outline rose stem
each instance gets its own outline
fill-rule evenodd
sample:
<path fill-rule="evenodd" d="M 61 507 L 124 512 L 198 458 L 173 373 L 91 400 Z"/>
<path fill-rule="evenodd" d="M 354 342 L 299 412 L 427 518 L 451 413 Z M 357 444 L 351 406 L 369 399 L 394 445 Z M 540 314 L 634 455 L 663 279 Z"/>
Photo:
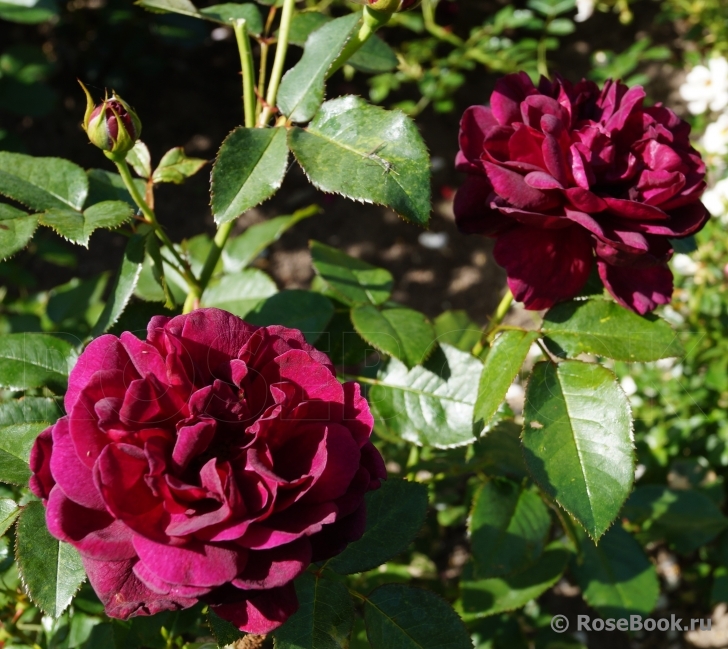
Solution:
<path fill-rule="evenodd" d="M 255 124 L 255 107 L 256 103 L 254 63 L 245 19 L 235 20 L 233 27 L 237 42 L 241 64 L 243 92 L 244 120 L 244 124 L 246 128 L 253 128 Z"/>
<path fill-rule="evenodd" d="M 279 34 L 273 66 L 269 83 L 264 107 L 258 122 L 258 126 L 262 127 L 266 126 L 270 118 L 276 102 L 278 89 L 282 75 L 288 46 L 288 41 L 292 18 L 295 6 L 295 0 L 284 0 L 279 31 Z"/>
<path fill-rule="evenodd" d="M 474 347 L 472 351 L 472 355 L 479 356 L 483 352 L 485 345 L 485 341 L 490 333 L 499 326 L 511 307 L 514 298 L 510 289 L 508 289 L 501 300 L 492 318 L 488 324 L 484 329 L 480 341 Z"/>
<path fill-rule="evenodd" d="M 255 91 L 255 78 L 250 40 L 246 26 L 246 20 L 236 20 L 233 26 L 236 37 L 241 64 L 243 87 L 244 126 L 252 129 L 255 125 L 256 96 Z M 235 221 L 234 219 L 223 224 L 219 227 L 213 240 L 212 246 L 207 256 L 202 269 L 197 290 L 192 290 L 188 295 L 183 307 L 183 313 L 188 313 L 197 307 L 204 291 L 211 278 L 226 242 L 232 230 Z"/>
<path fill-rule="evenodd" d="M 188 263 L 178 252 L 158 221 L 154 212 L 142 197 L 136 187 L 128 165 L 125 159 L 116 157 L 111 159 L 115 164 L 124 183 L 132 198 L 144 215 L 146 219 L 153 227 L 158 237 L 169 250 L 180 265 L 183 270 L 184 277 L 193 293 L 199 288 L 198 281 L 194 276 Z"/>

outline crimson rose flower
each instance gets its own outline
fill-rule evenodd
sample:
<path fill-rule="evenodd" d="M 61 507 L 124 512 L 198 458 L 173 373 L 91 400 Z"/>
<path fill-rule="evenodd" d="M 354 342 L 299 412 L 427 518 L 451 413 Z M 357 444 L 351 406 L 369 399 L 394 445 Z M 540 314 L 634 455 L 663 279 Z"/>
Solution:
<path fill-rule="evenodd" d="M 523 302 L 528 309 L 539 310 L 577 295 L 585 284 L 595 261 L 602 281 L 618 303 L 642 314 L 670 301 L 673 287 L 668 261 L 673 253 L 669 238 L 685 237 L 702 228 L 709 216 L 699 199 L 705 187 L 705 165 L 689 141 L 689 125 L 664 106 L 643 107 L 644 89 L 608 80 L 601 91 L 595 83 L 585 80 L 574 85 L 560 78 L 552 82 L 542 77 L 537 89 L 524 72 L 500 78 L 490 99 L 490 107 L 471 106 L 461 120 L 460 145 L 456 166 L 470 175 L 456 195 L 454 210 L 461 231 L 496 237 L 495 260 L 507 270 L 508 283 L 516 299 Z"/>
<path fill-rule="evenodd" d="M 40 435 L 31 454 L 31 490 L 47 504 L 46 518 L 50 533 L 78 548 L 91 583 L 110 616 L 121 618 L 189 607 L 201 600 L 243 631 L 266 634 L 287 619 L 299 606 L 292 581 L 313 561 L 330 558 L 363 533 L 366 513 L 363 495 L 387 476 L 380 454 L 369 440 L 374 419 L 356 383 L 339 384 L 328 357 L 307 344 L 299 331 L 279 326 L 255 327 L 219 309 L 202 309 L 175 318 L 155 317 L 149 322 L 146 342 L 128 333 L 102 336 L 89 344 L 71 373 L 64 404 L 68 414 Z"/>

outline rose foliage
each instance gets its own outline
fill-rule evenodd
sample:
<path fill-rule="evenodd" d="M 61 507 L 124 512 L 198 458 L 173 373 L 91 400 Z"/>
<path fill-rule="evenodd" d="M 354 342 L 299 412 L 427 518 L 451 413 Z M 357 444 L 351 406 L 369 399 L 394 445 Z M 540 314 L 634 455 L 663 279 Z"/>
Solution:
<path fill-rule="evenodd" d="M 488 106 L 471 106 L 462 117 L 457 168 L 470 175 L 456 197 L 454 214 L 462 231 L 496 237 L 495 260 L 506 269 L 512 294 L 529 309 L 543 309 L 580 294 L 595 263 L 603 284 L 620 304 L 642 314 L 670 301 L 674 282 L 667 264 L 673 253 L 670 239 L 689 236 L 703 227 L 709 216 L 699 199 L 705 187 L 705 165 L 689 141 L 690 126 L 661 104 L 645 108 L 643 88 L 609 80 L 601 90 L 593 81 L 541 80 L 537 88 L 524 72 L 499 79 Z"/>
<path fill-rule="evenodd" d="M 381 456 L 369 440 L 374 421 L 357 383 L 339 383 L 328 357 L 307 344 L 299 331 L 279 326 L 255 327 L 224 311 L 204 308 L 176 318 L 157 316 L 149 322 L 146 342 L 129 333 L 98 337 L 84 351 L 70 376 L 65 402 L 67 415 L 39 436 L 31 454 L 31 488 L 47 505 L 47 524 L 52 534 L 78 548 L 91 583 L 111 616 L 121 618 L 189 607 L 199 601 L 208 602 L 216 613 L 247 632 L 264 633 L 276 628 L 298 608 L 292 581 L 313 561 L 328 559 L 363 534 L 365 522 L 364 493 L 377 488 L 386 474 Z"/>

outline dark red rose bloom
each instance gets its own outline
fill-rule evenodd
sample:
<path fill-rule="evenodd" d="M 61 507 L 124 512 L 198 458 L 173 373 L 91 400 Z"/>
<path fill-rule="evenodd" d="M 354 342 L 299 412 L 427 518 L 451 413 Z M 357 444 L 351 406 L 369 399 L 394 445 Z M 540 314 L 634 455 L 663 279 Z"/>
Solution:
<path fill-rule="evenodd" d="M 456 195 L 454 209 L 460 230 L 497 238 L 493 256 L 506 270 L 511 291 L 528 309 L 539 310 L 577 295 L 584 285 L 595 262 L 605 287 L 620 304 L 642 314 L 670 301 L 673 288 L 672 275 L 667 263 L 673 253 L 669 238 L 687 237 L 702 228 L 709 216 L 699 199 L 705 187 L 705 165 L 689 141 L 690 126 L 662 105 L 643 107 L 644 89 L 608 80 L 601 91 L 594 82 L 582 81 L 574 85 L 562 79 L 551 81 L 542 78 L 537 89 L 524 72 L 499 79 L 488 107 L 472 105 L 462 117 L 457 169 L 470 175 Z"/>
<path fill-rule="evenodd" d="M 299 331 L 278 326 L 255 327 L 222 310 L 202 309 L 176 318 L 154 317 L 149 324 L 146 342 L 130 334 L 100 336 L 85 349 L 70 376 L 65 402 L 66 415 L 39 436 L 31 454 L 31 490 L 46 503 L 47 526 L 53 535 L 79 549 L 91 583 L 111 616 L 121 618 L 183 608 L 202 601 L 244 631 L 264 634 L 281 625 L 299 606 L 292 582 L 311 562 L 330 558 L 363 533 L 366 513 L 363 496 L 387 477 L 382 458 L 370 441 L 373 419 L 356 383 L 339 383 L 328 357 L 307 344 Z"/>

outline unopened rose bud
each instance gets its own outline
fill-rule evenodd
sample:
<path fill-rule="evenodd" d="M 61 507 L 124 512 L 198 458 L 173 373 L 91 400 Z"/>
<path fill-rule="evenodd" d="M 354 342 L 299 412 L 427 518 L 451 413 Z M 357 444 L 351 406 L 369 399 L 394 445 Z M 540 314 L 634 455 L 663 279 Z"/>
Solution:
<path fill-rule="evenodd" d="M 127 152 L 132 149 L 141 132 L 141 123 L 138 117 L 131 107 L 123 100 L 114 94 L 110 99 L 108 95 L 100 105 L 95 105 L 86 87 L 81 83 L 87 99 L 87 106 L 82 125 L 88 136 L 91 143 L 103 150 L 107 155 L 124 157 Z"/>

